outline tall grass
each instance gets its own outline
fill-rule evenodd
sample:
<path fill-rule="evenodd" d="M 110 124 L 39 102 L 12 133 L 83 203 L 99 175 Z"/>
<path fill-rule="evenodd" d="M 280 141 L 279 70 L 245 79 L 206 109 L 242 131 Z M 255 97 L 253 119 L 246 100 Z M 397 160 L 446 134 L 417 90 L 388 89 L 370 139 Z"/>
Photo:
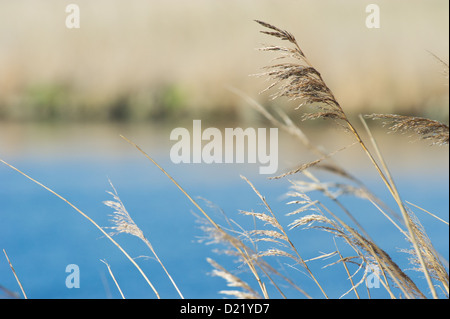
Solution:
<path fill-rule="evenodd" d="M 342 291 L 341 297 L 352 294 L 357 298 L 372 298 L 366 282 L 370 276 L 376 276 L 388 298 L 436 298 L 449 296 L 449 276 L 442 260 L 412 208 L 424 209 L 408 203 L 401 197 L 383 156 L 363 116 L 359 116 L 365 130 L 361 133 L 351 121 L 320 73 L 310 62 L 293 35 L 289 32 L 262 21 L 255 21 L 265 29 L 261 33 L 288 44 L 287 46 L 273 45 L 262 47 L 262 51 L 276 53 L 277 63 L 264 68 L 264 72 L 258 75 L 266 77 L 273 82 L 264 90 L 275 90 L 271 98 L 275 99 L 284 97 L 299 103 L 299 112 L 309 105 L 311 111 L 303 115 L 303 120 L 331 120 L 354 138 L 354 143 L 329 153 L 313 144 L 300 127 L 279 109 L 275 116 L 255 101 L 236 89 L 231 90 L 244 98 L 271 123 L 291 134 L 319 158 L 270 179 L 291 179 L 286 194 L 290 222 L 285 225 L 265 197 L 250 180 L 242 176 L 261 204 L 257 211 L 241 210 L 241 216 L 253 220 L 253 229 L 247 229 L 225 214 L 226 225 L 221 225 L 171 175 L 140 147 L 129 139 L 122 136 L 125 141 L 135 148 L 162 172 L 194 206 L 207 242 L 222 246 L 221 252 L 240 262 L 240 270 L 246 269 L 252 277 L 245 279 L 208 257 L 207 260 L 212 267 L 212 275 L 224 278 L 231 289 L 220 290 L 224 295 L 242 298 L 287 298 L 286 289 L 295 289 L 299 297 L 312 298 L 313 294 L 274 265 L 273 261 L 283 259 L 287 265 L 301 272 L 313 281 L 322 298 L 330 298 L 327 289 L 329 283 L 321 282 L 318 268 L 311 266 L 313 262 L 334 259 L 327 267 L 343 265 L 350 286 Z M 365 199 L 368 206 L 373 206 L 402 234 L 410 248 L 404 251 L 410 256 L 412 267 L 422 274 L 428 289 L 422 289 L 406 270 L 399 266 L 388 251 L 378 245 L 340 198 L 344 194 Z M 367 159 L 368 168 L 373 169 L 396 203 L 396 207 L 390 207 L 368 189 L 363 181 L 354 176 L 352 172 L 333 161 L 333 156 L 339 152 L 344 152 L 350 146 L 358 146 Z M 390 127 L 393 131 L 410 131 L 441 146 L 448 145 L 448 126 L 433 120 L 395 115 L 385 115 L 375 114 L 366 117 L 393 121 L 394 125 Z M 126 233 L 140 238 L 147 246 L 163 269 L 180 296 L 184 297 L 150 242 L 133 220 L 111 183 L 113 199 L 104 203 L 114 210 L 111 227 L 116 233 Z M 293 232 L 302 231 L 313 229 L 320 233 L 308 233 L 311 241 L 317 236 L 331 236 L 335 242 L 331 251 L 309 259 L 303 255 L 305 241 L 299 242 L 294 239 Z M 127 256 L 159 298 L 159 293 L 135 261 L 113 238 L 114 233 L 109 233 L 68 200 L 13 166 L 0 159 L 0 161 L 64 201 L 90 222 Z M 325 183 L 316 175 L 316 169 L 327 172 L 332 176 L 346 179 L 346 183 Z M 330 200 L 337 205 L 337 210 L 330 209 L 322 197 L 313 198 L 312 191 L 319 191 L 324 199 Z M 105 263 L 122 296 L 124 297 L 109 265 Z M 269 285 L 275 288 L 276 294 L 270 292 Z M 296 179 L 300 173 L 306 180 Z"/>

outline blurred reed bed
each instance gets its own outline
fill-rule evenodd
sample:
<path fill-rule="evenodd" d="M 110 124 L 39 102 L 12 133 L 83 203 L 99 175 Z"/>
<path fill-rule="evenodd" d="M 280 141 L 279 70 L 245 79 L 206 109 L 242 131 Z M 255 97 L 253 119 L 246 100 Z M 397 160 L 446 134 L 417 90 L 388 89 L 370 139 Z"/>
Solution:
<path fill-rule="evenodd" d="M 261 83 L 240 75 L 251 73 L 266 61 L 263 56 L 255 56 L 251 50 L 260 43 L 254 36 L 255 29 L 249 21 L 257 17 L 286 23 L 301 35 L 303 45 L 314 59 L 314 63 L 328 70 L 327 81 L 339 94 L 338 99 L 352 112 L 402 113 L 420 116 L 432 115 L 442 120 L 448 117 L 447 92 L 433 70 L 439 68 L 429 57 L 427 50 L 447 60 L 448 40 L 448 1 L 434 1 L 432 6 L 426 1 L 384 1 L 380 3 L 382 18 L 381 29 L 368 30 L 364 23 L 366 15 L 365 6 L 359 1 L 349 1 L 343 6 L 329 0 L 319 3 L 311 0 L 291 3 L 281 6 L 271 1 L 211 1 L 207 0 L 181 1 L 130 1 L 126 3 L 117 0 L 92 2 L 84 0 L 77 2 L 81 11 L 81 29 L 70 30 L 65 27 L 65 3 L 56 0 L 44 1 L 27 1 L 18 2 L 4 1 L 0 3 L 0 120 L 66 120 L 159 121 L 163 119 L 183 119 L 186 115 L 239 120 L 248 120 L 249 115 L 241 100 L 227 90 L 227 86 L 239 87 L 243 92 L 257 92 Z M 272 105 L 266 94 L 254 98 L 266 106 Z"/>

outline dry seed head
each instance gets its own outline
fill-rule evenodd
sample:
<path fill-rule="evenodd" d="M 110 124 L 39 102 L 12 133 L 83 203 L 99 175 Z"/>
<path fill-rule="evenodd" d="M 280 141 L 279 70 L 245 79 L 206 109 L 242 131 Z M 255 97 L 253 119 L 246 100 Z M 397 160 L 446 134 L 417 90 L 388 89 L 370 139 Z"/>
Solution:
<path fill-rule="evenodd" d="M 345 114 L 331 91 L 323 80 L 320 74 L 310 63 L 300 48 L 293 35 L 286 31 L 264 22 L 256 20 L 256 22 L 273 31 L 260 31 L 263 33 L 290 42 L 294 48 L 289 48 L 278 46 L 266 46 L 260 50 L 267 51 L 281 52 L 280 60 L 289 57 L 294 59 L 296 63 L 281 63 L 264 68 L 268 71 L 258 75 L 267 77 L 274 82 L 263 91 L 268 90 L 278 85 L 278 90 L 272 96 L 273 99 L 280 97 L 286 97 L 291 100 L 297 100 L 299 99 L 303 101 L 298 107 L 307 104 L 317 104 L 319 111 L 305 116 L 305 119 L 326 118 L 338 119 L 347 121 Z"/>
<path fill-rule="evenodd" d="M 442 264 L 440 260 L 439 256 L 432 244 L 430 239 L 427 235 L 423 227 L 418 219 L 412 211 L 408 209 L 408 214 L 411 219 L 412 223 L 412 227 L 418 243 L 427 268 L 433 278 L 442 282 L 446 282 L 448 286 L 449 276 L 445 268 Z M 410 250 L 402 250 L 410 255 L 410 263 L 415 266 L 414 270 L 422 271 L 421 264 L 418 257 L 415 248 Z M 408 242 L 410 240 L 407 238 Z"/>
<path fill-rule="evenodd" d="M 372 114 L 365 116 L 374 120 L 382 119 L 380 120 L 385 120 L 383 123 L 384 126 L 389 126 L 389 129 L 393 131 L 402 133 L 410 131 L 415 133 L 423 139 L 432 141 L 432 144 L 441 145 L 448 145 L 449 141 L 449 126 L 434 120 L 418 117 L 414 117 L 391 114 Z"/>
<path fill-rule="evenodd" d="M 121 233 L 127 233 L 133 235 L 142 239 L 144 237 L 143 233 L 135 223 L 130 216 L 123 205 L 120 203 L 112 201 L 105 201 L 104 204 L 114 209 L 115 210 L 110 221 L 115 225 L 110 228 L 116 231 L 111 234 L 113 235 Z"/>
<path fill-rule="evenodd" d="M 292 34 L 287 31 L 278 28 L 268 23 L 259 20 L 255 20 L 257 23 L 269 29 L 273 30 L 273 32 L 267 31 L 261 31 L 261 33 L 267 34 L 281 39 L 282 40 L 286 40 L 294 44 L 296 44 L 296 42 L 295 38 Z M 304 54 L 303 53 L 299 48 L 299 52 L 302 56 Z"/>
<path fill-rule="evenodd" d="M 116 190 L 111 182 L 109 182 L 115 193 L 106 192 L 112 196 L 115 200 L 105 201 L 103 203 L 114 210 L 113 215 L 109 215 L 113 218 L 109 220 L 115 225 L 109 228 L 116 230 L 110 234 L 115 235 L 121 233 L 127 233 L 137 237 L 141 239 L 145 240 L 145 236 L 141 230 L 136 224 L 131 217 L 119 197 Z"/>
<path fill-rule="evenodd" d="M 310 214 L 295 220 L 291 224 L 287 225 L 292 229 L 295 228 L 302 226 L 310 226 L 315 222 L 326 223 L 335 226 L 335 223 L 326 217 L 322 215 L 316 214 Z"/>
<path fill-rule="evenodd" d="M 277 219 L 273 217 L 263 213 L 257 213 L 253 212 L 241 211 L 242 214 L 249 216 L 253 216 L 259 219 L 260 220 L 265 222 L 276 228 L 280 229 L 281 231 L 282 227 L 278 222 Z"/>
<path fill-rule="evenodd" d="M 291 254 L 279 249 L 271 248 L 273 249 L 269 249 L 263 252 L 258 253 L 258 257 L 273 256 L 282 257 L 286 257 L 296 260 L 296 258 Z"/>
<path fill-rule="evenodd" d="M 283 234 L 279 232 L 272 230 L 254 230 L 250 232 L 251 235 L 262 236 L 264 236 L 279 239 L 286 241 L 289 239 Z"/>

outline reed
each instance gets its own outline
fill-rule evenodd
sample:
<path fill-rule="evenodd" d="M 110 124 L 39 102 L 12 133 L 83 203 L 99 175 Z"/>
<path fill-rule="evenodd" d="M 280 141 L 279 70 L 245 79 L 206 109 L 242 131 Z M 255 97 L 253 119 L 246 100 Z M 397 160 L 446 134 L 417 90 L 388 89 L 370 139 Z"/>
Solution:
<path fill-rule="evenodd" d="M 272 98 L 286 97 L 291 101 L 301 101 L 296 110 L 308 104 L 314 106 L 314 111 L 303 116 L 303 120 L 318 119 L 332 119 L 338 122 L 352 134 L 367 156 L 398 205 L 406 231 L 402 231 L 414 247 L 410 252 L 419 268 L 424 274 L 433 297 L 438 298 L 430 273 L 436 273 L 435 268 L 439 269 L 440 275 L 435 275 L 448 293 L 448 274 L 440 273 L 443 268 L 438 258 L 433 258 L 436 254 L 431 242 L 427 240 L 423 230 L 407 209 L 405 204 L 401 198 L 392 177 L 382 156 L 373 138 L 372 143 L 376 151 L 376 155 L 372 154 L 358 131 L 349 119 L 318 71 L 309 61 L 292 34 L 268 23 L 257 20 L 255 21 L 266 29 L 262 33 L 290 43 L 289 47 L 276 45 L 266 46 L 260 50 L 279 53 L 277 60 L 291 59 L 290 61 L 265 67 L 266 71 L 258 75 L 267 77 L 273 81 L 264 91 L 275 88 Z M 412 281 L 391 259 L 388 254 L 371 242 L 369 238 L 361 235 L 344 223 L 333 213 L 327 209 L 337 223 L 335 224 L 321 214 L 314 214 L 298 219 L 291 224 L 294 228 L 308 223 L 319 222 L 328 224 L 327 231 L 331 231 L 336 235 L 343 236 L 343 231 L 348 232 L 350 237 L 345 237 L 347 242 L 354 244 L 351 246 L 362 248 L 378 265 L 385 275 L 389 275 L 407 297 L 424 297 Z M 448 144 L 448 126 L 438 122 L 426 119 L 412 118 L 393 115 L 373 115 L 372 118 L 381 118 L 394 120 L 395 124 L 391 129 L 396 130 L 412 130 L 426 139 L 430 139 L 441 145 Z M 320 163 L 325 157 L 303 165 L 291 172 L 278 176 L 283 177 L 306 170 Z M 336 225 L 341 226 L 343 230 L 339 230 Z M 308 208 L 312 203 L 307 203 Z M 365 126 L 371 136 L 366 124 Z"/>
<path fill-rule="evenodd" d="M 316 154 L 319 158 L 280 175 L 270 178 L 279 179 L 301 173 L 311 180 L 309 182 L 291 181 L 293 190 L 286 194 L 293 199 L 288 204 L 300 205 L 287 216 L 300 216 L 288 225 L 290 230 L 305 229 L 314 229 L 330 233 L 335 238 L 341 238 L 356 254 L 344 257 L 340 250 L 308 260 L 303 259 L 264 198 L 249 181 L 245 179 L 260 198 L 269 213 L 243 212 L 244 215 L 257 219 L 264 223 L 263 227 L 244 232 L 246 237 L 254 244 L 259 242 L 274 243 L 272 247 L 257 253 L 257 257 L 281 257 L 293 260 L 295 265 L 302 265 L 308 272 L 309 276 L 315 280 L 307 265 L 309 261 L 325 258 L 335 255 L 339 256 L 339 260 L 331 264 L 343 264 L 352 286 L 342 297 L 352 291 L 360 298 L 357 288 L 364 282 L 371 267 L 375 265 L 380 271 L 379 279 L 390 298 L 426 298 L 426 293 L 421 291 L 410 277 L 392 259 L 387 252 L 376 244 L 339 199 L 342 194 L 351 194 L 365 199 L 379 210 L 405 237 L 412 247 L 408 252 L 413 266 L 425 276 L 432 298 L 437 298 L 436 284 L 444 291 L 444 295 L 448 296 L 448 273 L 419 221 L 400 196 L 396 186 L 383 157 L 363 117 L 360 117 L 376 153 L 372 153 L 360 133 L 349 119 L 320 73 L 310 62 L 291 33 L 265 22 L 257 20 L 255 21 L 266 29 L 262 33 L 289 43 L 291 46 L 268 45 L 259 50 L 266 52 L 274 52 L 278 54 L 275 60 L 283 62 L 264 67 L 264 72 L 256 75 L 268 78 L 272 82 L 262 92 L 273 90 L 272 99 L 284 97 L 291 101 L 297 102 L 296 110 L 303 108 L 307 105 L 313 106 L 313 111 L 303 115 L 303 120 L 331 119 L 355 137 L 356 142 L 367 156 L 396 202 L 401 215 L 399 215 L 370 192 L 365 185 L 345 169 L 334 163 L 323 164 L 339 151 L 343 151 L 351 145 L 334 152 L 327 153 L 315 146 L 302 131 L 287 115 L 278 110 L 280 120 L 271 114 L 262 106 L 236 89 L 231 90 L 243 97 L 259 112 L 271 122 L 299 139 L 305 146 Z M 390 129 L 394 131 L 413 131 L 424 139 L 430 140 L 435 144 L 448 145 L 448 126 L 433 120 L 395 115 L 375 115 L 366 115 L 366 118 L 391 120 L 395 123 Z M 317 200 L 311 200 L 307 193 L 318 190 L 334 201 L 351 220 L 357 229 L 350 226 L 324 204 Z M 323 169 L 357 183 L 357 187 L 341 184 L 324 184 L 310 171 L 315 168 Z M 350 273 L 347 263 L 357 264 L 358 268 L 354 275 Z M 362 268 L 365 272 L 357 283 L 353 279 Z M 395 221 L 400 216 L 400 225 Z M 402 294 L 395 293 L 398 288 Z M 320 282 L 315 283 L 321 288 Z"/>

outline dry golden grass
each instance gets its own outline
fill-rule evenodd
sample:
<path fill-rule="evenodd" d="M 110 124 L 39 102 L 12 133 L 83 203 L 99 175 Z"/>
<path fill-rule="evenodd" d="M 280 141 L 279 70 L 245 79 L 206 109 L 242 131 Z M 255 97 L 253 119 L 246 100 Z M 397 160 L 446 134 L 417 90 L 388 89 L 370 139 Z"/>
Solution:
<path fill-rule="evenodd" d="M 28 299 L 21 282 L 19 279 L 17 274 L 7 254 L 5 249 L 3 249 L 3 252 L 11 269 L 18 284 L 20 288 L 23 295 L 24 299 Z"/>
<path fill-rule="evenodd" d="M 161 266 L 174 287 L 181 298 L 184 299 L 184 298 L 178 287 L 172 277 L 169 273 L 150 242 L 144 235 L 142 231 L 133 220 L 120 199 L 118 194 L 112 183 L 110 182 L 113 192 L 107 192 L 112 196 L 114 200 L 105 201 L 104 204 L 114 210 L 111 221 L 115 226 L 109 227 L 115 231 L 109 235 L 111 236 L 123 233 L 129 234 L 138 238 L 142 240 L 150 250 L 157 261 Z"/>
<path fill-rule="evenodd" d="M 356 138 L 356 142 L 367 156 L 398 205 L 401 216 L 402 226 L 393 220 L 399 216 L 368 191 L 364 184 L 352 176 L 349 172 L 333 163 L 323 165 L 321 168 L 357 183 L 357 187 L 345 185 L 324 185 L 309 170 L 323 161 L 332 157 L 333 153 L 328 155 L 313 145 L 302 131 L 285 114 L 280 113 L 282 120 L 278 120 L 252 99 L 245 97 L 254 107 L 272 123 L 277 125 L 295 136 L 310 149 L 322 158 L 302 165 L 296 169 L 275 177 L 281 178 L 302 172 L 311 182 L 293 182 L 292 191 L 287 194 L 292 199 L 288 204 L 300 205 L 289 216 L 302 215 L 287 225 L 291 229 L 317 229 L 331 234 L 335 239 L 340 238 L 353 249 L 355 255 L 343 256 L 339 250 L 305 261 L 302 257 L 265 199 L 248 180 L 244 178 L 262 201 L 267 213 L 243 211 L 243 214 L 263 222 L 262 228 L 257 227 L 250 231 L 241 231 L 244 235 L 255 247 L 258 258 L 279 257 L 291 259 L 295 265 L 304 267 L 326 297 L 326 293 L 306 264 L 311 261 L 336 255 L 340 258 L 331 265 L 342 263 L 352 284 L 350 289 L 343 293 L 342 297 L 353 291 L 360 298 L 357 289 L 365 280 L 372 266 L 376 265 L 380 270 L 379 279 L 390 298 L 426 298 L 426 293 L 421 291 L 410 277 L 392 259 L 389 254 L 376 244 L 339 200 L 341 194 L 350 194 L 364 198 L 379 209 L 390 223 L 394 224 L 405 237 L 412 247 L 408 252 L 411 256 L 411 263 L 424 275 L 433 298 L 437 298 L 436 285 L 448 296 L 448 273 L 422 227 L 412 212 L 401 199 L 392 177 L 373 137 L 362 117 L 361 118 L 375 150 L 374 156 L 355 127 L 351 122 L 318 71 L 311 65 L 292 34 L 270 24 L 260 21 L 255 21 L 267 29 L 261 32 L 290 43 L 292 47 L 286 47 L 273 45 L 264 47 L 262 51 L 276 52 L 280 54 L 279 59 L 290 59 L 294 62 L 278 63 L 266 68 L 266 72 L 259 74 L 267 77 L 273 81 L 265 91 L 274 88 L 278 89 L 271 98 L 286 97 L 291 100 L 299 100 L 301 104 L 297 108 L 310 103 L 316 110 L 304 116 L 304 119 L 334 119 Z M 441 144 L 448 144 L 448 126 L 429 120 L 420 121 L 416 119 L 409 123 L 406 117 L 397 128 L 412 129 L 425 138 L 436 140 Z M 342 211 L 348 215 L 361 232 L 350 226 L 318 200 L 312 201 L 306 192 L 318 190 L 338 204 Z M 256 245 L 261 242 L 272 243 L 272 247 L 258 252 Z M 349 263 L 358 265 L 357 271 L 352 275 L 347 267 Z M 359 281 L 355 282 L 354 277 L 361 269 L 365 269 Z M 397 116 L 385 116 L 384 118 L 401 118 Z M 244 95 L 239 91 L 234 89 L 235 94 Z M 332 193 L 330 188 L 336 188 L 336 192 Z M 395 290 L 401 291 L 400 296 Z"/>
<path fill-rule="evenodd" d="M 242 176 L 261 204 L 257 210 L 240 211 L 244 218 L 252 219 L 255 226 L 251 229 L 246 229 L 225 215 L 226 225 L 221 225 L 161 166 L 139 146 L 126 137 L 120 136 L 155 165 L 186 197 L 200 213 L 198 217 L 208 243 L 224 246 L 221 252 L 237 260 L 252 276 L 246 281 L 211 259 L 207 259 L 213 268 L 212 274 L 224 278 L 231 290 L 221 290 L 222 294 L 243 298 L 286 298 L 285 290 L 288 286 L 299 292 L 301 297 L 311 298 L 311 294 L 271 264 L 274 259 L 287 259 L 293 269 L 299 270 L 312 280 L 323 298 L 329 298 L 327 291 L 328 283 L 320 282 L 317 267 L 311 267 L 312 262 L 337 258 L 325 266 L 342 265 L 350 286 L 342 291 L 341 298 L 353 292 L 357 298 L 363 298 L 361 289 L 370 274 L 376 274 L 389 299 L 449 296 L 448 272 L 418 219 L 400 195 L 393 178 L 374 138 L 363 117 L 361 119 L 370 143 L 366 142 L 362 135 L 348 117 L 319 72 L 309 61 L 292 34 L 266 22 L 256 21 L 264 28 L 263 33 L 280 41 L 287 41 L 289 46 L 267 46 L 262 50 L 281 54 L 280 58 L 293 60 L 268 67 L 263 75 L 274 81 L 266 90 L 278 89 L 272 97 L 301 101 L 300 106 L 310 105 L 313 111 L 304 116 L 304 120 L 332 119 L 342 127 L 355 141 L 353 145 L 359 146 L 362 152 L 369 160 L 368 165 L 377 172 L 381 182 L 395 201 L 396 207 L 390 208 L 368 190 L 363 181 L 353 176 L 352 172 L 334 162 L 332 158 L 335 152 L 330 153 L 314 145 L 302 131 L 287 115 L 280 111 L 277 117 L 272 115 L 257 102 L 247 99 L 258 111 L 270 121 L 293 135 L 320 158 L 276 178 L 296 177 L 300 173 L 307 181 L 290 180 L 291 186 L 286 195 L 289 207 L 294 207 L 288 215 L 292 220 L 285 226 L 264 196 L 250 180 Z M 363 228 L 340 198 L 343 194 L 357 196 L 364 199 L 379 210 L 389 223 L 393 224 L 404 237 L 411 249 L 407 251 L 413 265 L 425 278 L 427 285 L 426 291 L 420 289 L 413 278 L 392 259 L 389 253 L 377 244 Z M 104 203 L 115 210 L 112 219 L 114 232 L 130 234 L 143 240 L 163 268 L 182 299 L 183 297 L 150 243 L 133 220 L 113 187 L 113 200 Z M 331 252 L 323 253 L 316 257 L 306 259 L 301 252 L 305 242 L 295 242 L 291 233 L 308 229 L 318 230 L 321 236 L 332 236 L 335 246 Z M 426 138 L 438 138 L 441 144 L 449 144 L 441 137 L 446 128 L 448 141 L 448 126 L 441 124 L 428 125 L 430 120 L 421 121 L 387 115 L 388 119 L 401 120 L 397 129 L 411 129 Z M 13 166 L 0 159 L 0 161 L 64 201 L 92 223 L 105 236 L 120 249 L 137 268 L 159 298 L 159 294 L 136 263 L 116 241 L 88 216 L 63 197 Z M 322 182 L 313 171 L 316 167 L 345 179 L 350 184 Z M 326 198 L 338 205 L 339 209 L 334 212 L 322 200 L 313 198 L 312 191 L 319 191 Z M 278 295 L 271 295 L 269 285 L 275 288 Z M 349 217 L 351 222 L 345 222 L 341 215 Z M 379 273 L 373 273 L 373 267 L 379 269 Z M 371 297 L 367 288 L 367 297 Z"/>
<path fill-rule="evenodd" d="M 449 126 L 438 121 L 425 118 L 390 114 L 372 114 L 366 116 L 374 120 L 384 120 L 384 125 L 388 125 L 390 130 L 394 132 L 399 132 L 403 133 L 408 132 L 412 132 L 418 135 L 421 139 L 430 140 L 433 144 L 442 145 L 448 145 L 449 141 Z"/>

